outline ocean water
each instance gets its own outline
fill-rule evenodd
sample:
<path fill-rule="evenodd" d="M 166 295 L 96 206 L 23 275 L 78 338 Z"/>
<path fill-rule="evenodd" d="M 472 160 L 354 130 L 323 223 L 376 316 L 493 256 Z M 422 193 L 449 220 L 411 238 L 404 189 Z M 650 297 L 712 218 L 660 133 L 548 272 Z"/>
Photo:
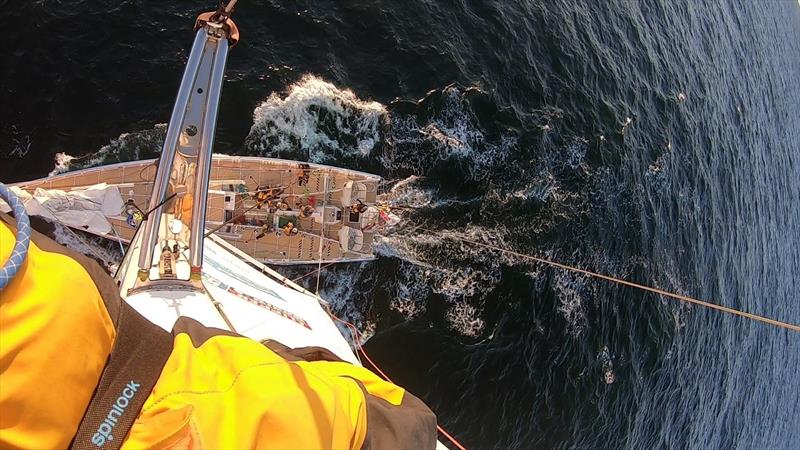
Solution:
<path fill-rule="evenodd" d="M 697 2 L 687 0 L 463 2 L 456 1 L 242 2 L 235 16 L 243 38 L 230 54 L 220 114 L 217 152 L 313 160 L 382 174 L 400 209 L 405 226 L 381 240 L 377 262 L 328 267 L 323 274 L 323 295 L 371 336 L 365 348 L 385 371 L 436 410 L 441 423 L 468 448 L 800 448 L 800 335 L 465 245 L 460 238 L 483 241 L 794 323 L 800 322 L 800 79 L 800 3 L 792 0 Z M 0 15 L 8 30 L 0 68 L 0 179 L 9 182 L 115 161 L 156 156 L 191 41 L 191 22 L 208 2 L 157 3 L 76 1 L 1 2 Z M 112 260 L 116 247 L 89 239 L 95 251 Z M 85 246 L 62 231 L 56 235 L 70 245 Z"/>

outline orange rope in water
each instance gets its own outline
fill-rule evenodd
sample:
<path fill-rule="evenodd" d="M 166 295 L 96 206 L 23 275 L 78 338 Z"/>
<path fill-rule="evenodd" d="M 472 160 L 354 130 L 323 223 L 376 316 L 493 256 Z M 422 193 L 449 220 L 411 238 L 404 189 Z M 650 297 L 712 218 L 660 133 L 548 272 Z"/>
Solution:
<path fill-rule="evenodd" d="M 800 332 L 800 326 L 727 307 L 703 301 L 690 297 L 673 293 L 660 289 L 579 268 L 488 244 L 463 238 L 456 238 L 456 240 L 488 249 L 549 265 L 558 268 L 579 273 L 600 279 L 646 291 L 685 302 L 765 323 L 792 331 Z M 381 377 L 392 384 L 392 381 L 368 355 L 362 346 L 362 336 L 356 327 L 351 323 L 337 317 L 326 306 L 327 312 L 332 319 L 342 323 L 350 329 L 353 334 L 357 351 L 364 357 Z M 437 424 L 437 430 L 444 436 L 459 450 L 466 450 L 464 446 Z M 301 279 L 316 272 L 319 278 L 321 267 L 296 279 Z M 424 231 L 433 232 L 429 230 L 421 229 Z"/>
<path fill-rule="evenodd" d="M 541 263 L 562 269 L 575 272 L 653 293 L 678 300 L 765 323 L 796 332 L 800 332 L 800 325 L 792 324 L 723 306 L 718 305 L 675 293 L 602 274 L 526 254 L 484 243 L 463 238 L 455 238 L 459 241 Z M 392 381 L 369 356 L 361 345 L 362 337 L 355 325 L 336 316 L 326 307 L 327 312 L 332 319 L 342 323 L 350 329 L 354 337 L 356 349 L 370 364 L 381 377 L 392 384 Z M 444 436 L 459 450 L 466 450 L 464 446 L 437 424 L 437 430 Z M 316 272 L 319 278 L 321 267 L 296 279 L 301 279 Z M 421 230 L 433 233 L 431 230 Z"/>
<path fill-rule="evenodd" d="M 703 301 L 690 297 L 673 293 L 656 288 L 609 276 L 545 259 L 484 243 L 463 238 L 457 237 L 456 240 L 488 249 L 549 265 L 558 268 L 575 272 L 653 293 L 685 302 L 769 324 L 781 328 L 796 332 L 800 332 L 800 325 L 785 322 L 727 307 Z M 425 231 L 435 234 L 436 232 L 423 229 Z"/>
<path fill-rule="evenodd" d="M 361 345 L 362 339 L 361 335 L 357 328 L 351 323 L 337 317 L 327 308 L 328 315 L 333 319 L 342 323 L 350 329 L 353 334 L 357 351 L 360 352 L 380 376 L 390 383 L 394 383 L 368 355 Z M 464 446 L 439 425 L 437 423 L 437 430 L 444 436 L 459 450 L 467 450 Z"/>

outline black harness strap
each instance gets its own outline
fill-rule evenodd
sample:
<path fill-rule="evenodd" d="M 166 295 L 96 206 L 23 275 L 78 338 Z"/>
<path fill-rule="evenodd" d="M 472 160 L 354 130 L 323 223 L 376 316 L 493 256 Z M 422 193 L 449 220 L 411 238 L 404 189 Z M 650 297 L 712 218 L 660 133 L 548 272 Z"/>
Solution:
<path fill-rule="evenodd" d="M 121 308 L 114 345 L 101 378 L 70 447 L 77 450 L 118 450 L 121 446 L 140 411 L 155 385 L 172 350 L 172 335 L 148 321 L 127 304 L 121 301 Z"/>

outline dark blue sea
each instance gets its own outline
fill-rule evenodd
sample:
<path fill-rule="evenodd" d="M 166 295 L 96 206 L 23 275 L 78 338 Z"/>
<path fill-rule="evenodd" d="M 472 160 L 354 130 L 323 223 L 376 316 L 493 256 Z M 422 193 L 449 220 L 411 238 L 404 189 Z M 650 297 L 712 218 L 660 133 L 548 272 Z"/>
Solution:
<path fill-rule="evenodd" d="M 328 267 L 323 273 L 323 295 L 370 336 L 366 350 L 390 376 L 426 401 L 437 413 L 441 424 L 470 449 L 587 448 L 800 449 L 800 335 L 465 244 L 460 239 L 478 240 L 797 324 L 800 320 L 800 5 L 796 0 L 406 1 L 241 0 L 235 14 L 242 40 L 231 52 L 223 92 L 216 152 L 285 157 L 361 169 L 382 175 L 404 221 L 402 227 L 381 241 L 376 262 Z M 0 71 L 0 179 L 7 183 L 104 163 L 152 157 L 157 155 L 191 42 L 194 16 L 216 6 L 210 1 L 0 1 L 0 21 L 4 26 Z M 116 246 L 93 242 L 113 260 Z"/>

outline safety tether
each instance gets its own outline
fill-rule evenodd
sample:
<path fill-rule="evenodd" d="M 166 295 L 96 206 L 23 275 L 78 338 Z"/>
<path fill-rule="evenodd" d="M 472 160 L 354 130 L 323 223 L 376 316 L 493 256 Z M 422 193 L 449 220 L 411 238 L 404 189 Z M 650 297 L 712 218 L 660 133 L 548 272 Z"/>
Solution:
<path fill-rule="evenodd" d="M 25 261 L 30 241 L 31 231 L 30 221 L 23 204 L 17 196 L 4 184 L 0 182 L 0 198 L 6 201 L 12 209 L 17 223 L 16 240 L 14 247 L 8 260 L 4 263 L 0 269 L 0 289 L 5 288 L 7 284 L 11 281 Z"/>

